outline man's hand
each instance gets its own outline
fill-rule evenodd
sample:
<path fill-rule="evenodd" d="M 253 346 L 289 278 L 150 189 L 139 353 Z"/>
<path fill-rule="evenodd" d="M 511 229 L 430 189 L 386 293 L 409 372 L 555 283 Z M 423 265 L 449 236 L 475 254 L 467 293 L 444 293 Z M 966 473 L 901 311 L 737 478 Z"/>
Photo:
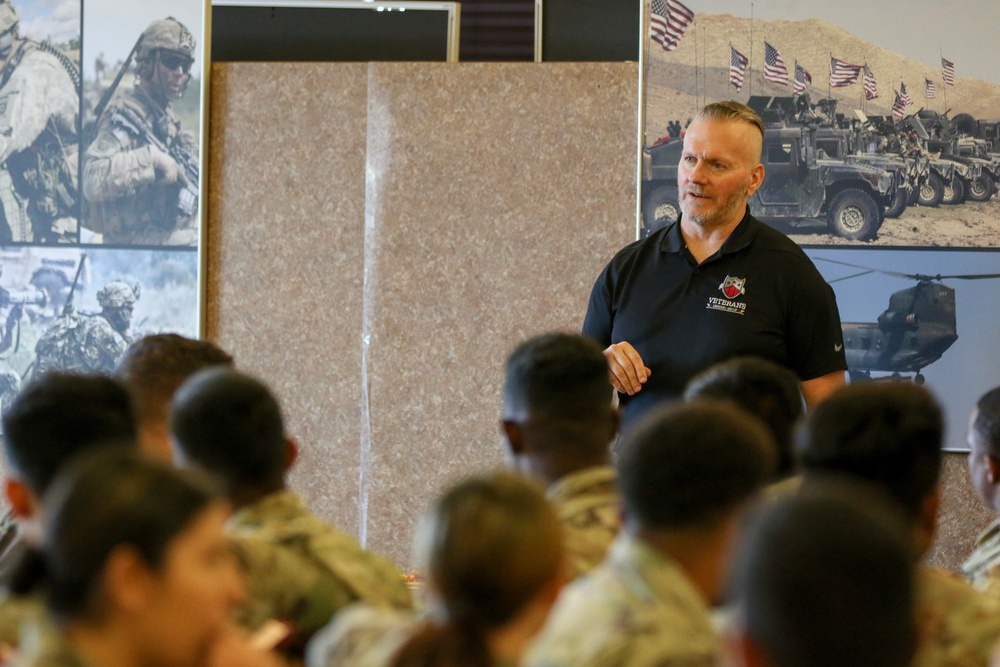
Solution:
<path fill-rule="evenodd" d="M 178 163 L 171 156 L 155 146 L 150 146 L 150 150 L 152 158 L 152 164 L 156 173 L 158 184 L 173 184 L 179 180 L 183 183 L 187 183 L 187 179 Z"/>
<path fill-rule="evenodd" d="M 619 392 L 631 395 L 638 393 L 651 374 L 651 370 L 645 366 L 641 356 L 628 342 L 623 341 L 612 345 L 603 351 L 609 366 L 609 378 L 611 383 Z"/>

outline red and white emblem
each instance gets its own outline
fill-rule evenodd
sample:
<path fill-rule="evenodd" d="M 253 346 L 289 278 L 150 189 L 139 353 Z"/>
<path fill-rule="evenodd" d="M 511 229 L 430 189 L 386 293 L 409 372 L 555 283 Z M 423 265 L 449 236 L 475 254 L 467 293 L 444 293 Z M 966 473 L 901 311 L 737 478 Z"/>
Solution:
<path fill-rule="evenodd" d="M 722 284 L 720 284 L 719 289 L 727 299 L 733 299 L 745 293 L 745 289 L 744 287 L 746 279 L 742 278 L 732 277 L 727 275 Z"/>

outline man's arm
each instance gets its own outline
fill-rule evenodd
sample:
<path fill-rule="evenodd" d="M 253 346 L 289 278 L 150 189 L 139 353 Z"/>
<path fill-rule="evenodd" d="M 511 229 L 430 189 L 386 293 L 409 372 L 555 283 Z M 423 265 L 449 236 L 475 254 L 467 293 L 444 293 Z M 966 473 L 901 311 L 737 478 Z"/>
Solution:
<path fill-rule="evenodd" d="M 812 379 L 801 382 L 802 391 L 806 404 L 808 410 L 812 410 L 827 397 L 839 388 L 846 384 L 844 371 L 837 371 Z"/>

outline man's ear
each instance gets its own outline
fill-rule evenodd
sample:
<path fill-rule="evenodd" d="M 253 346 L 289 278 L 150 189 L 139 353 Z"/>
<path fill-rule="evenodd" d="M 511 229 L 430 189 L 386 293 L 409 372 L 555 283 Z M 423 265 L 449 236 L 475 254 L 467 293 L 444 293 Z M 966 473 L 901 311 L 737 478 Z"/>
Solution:
<path fill-rule="evenodd" d="M 505 437 L 506 442 L 511 455 L 518 456 L 525 454 L 525 445 L 523 431 L 518 423 L 510 420 L 501 420 L 501 429 Z"/>
<path fill-rule="evenodd" d="M 286 449 L 285 472 L 289 471 L 297 460 L 299 451 L 299 447 L 296 439 L 286 435 L 285 441 Z"/>
<path fill-rule="evenodd" d="M 725 641 L 726 649 L 730 659 L 730 664 L 736 667 L 770 667 L 770 663 L 767 659 L 757 643 L 742 630 L 735 629 L 725 634 Z"/>
<path fill-rule="evenodd" d="M 154 590 L 156 575 L 144 561 L 134 546 L 126 544 L 120 544 L 112 549 L 105 560 L 103 576 L 104 589 L 117 608 L 139 614 L 145 609 L 150 596 Z"/>
<path fill-rule="evenodd" d="M 38 500 L 28 487 L 22 482 L 15 478 L 7 477 L 4 482 L 4 493 L 10 503 L 13 514 L 17 517 L 22 519 L 31 518 L 36 514 L 38 507 Z"/>
<path fill-rule="evenodd" d="M 987 479 L 992 484 L 1000 484 L 1000 460 L 990 455 L 986 456 L 987 462 Z"/>

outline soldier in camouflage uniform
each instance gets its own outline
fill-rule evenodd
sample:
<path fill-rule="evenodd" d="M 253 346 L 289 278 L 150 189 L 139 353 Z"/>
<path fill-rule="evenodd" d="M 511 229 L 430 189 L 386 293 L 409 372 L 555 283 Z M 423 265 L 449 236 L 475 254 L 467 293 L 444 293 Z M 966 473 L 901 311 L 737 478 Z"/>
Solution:
<path fill-rule="evenodd" d="M 547 496 L 555 508 L 563 526 L 569 578 L 575 578 L 599 565 L 618 532 L 620 508 L 614 470 L 609 464 L 609 446 L 617 431 L 618 413 L 609 403 L 607 388 L 607 362 L 599 346 L 591 340 L 577 335 L 554 333 L 533 338 L 518 346 L 507 359 L 502 424 L 509 453 L 515 469 L 541 479 L 548 487 Z"/>
<path fill-rule="evenodd" d="M 105 244 L 193 246 L 197 244 L 198 184 L 185 175 L 184 162 L 198 163 L 198 148 L 194 135 L 181 129 L 181 121 L 170 105 L 183 95 L 189 82 L 196 44 L 193 34 L 175 18 L 155 21 L 144 31 L 136 58 L 137 84 L 130 89 L 118 92 L 99 120 L 96 138 L 86 151 L 82 178 L 84 195 L 89 205 L 89 227 L 102 235 Z"/>
<path fill-rule="evenodd" d="M 968 465 L 972 483 L 986 507 L 1000 514 L 1000 386 L 984 394 L 979 400 L 970 418 L 967 440 L 969 446 Z M 962 568 L 967 578 L 973 586 L 995 598 L 1000 599 L 1000 519 L 996 519 L 978 538 L 974 550 L 963 564 Z"/>
<path fill-rule="evenodd" d="M 77 192 L 78 118 L 80 103 L 80 75 L 78 65 L 56 47 L 46 42 L 41 43 L 18 37 L 18 14 L 8 2 L 1 2 L 0 8 L 0 153 L 0 242 L 52 242 L 60 240 L 75 240 L 77 229 L 76 212 Z"/>
<path fill-rule="evenodd" d="M 765 428 L 752 417 L 730 405 L 702 403 L 659 408 L 625 435 L 618 449 L 617 471 L 623 502 L 624 525 L 603 564 L 565 588 L 525 664 L 531 667 L 648 667 L 654 665 L 683 665 L 687 667 L 717 667 L 722 645 L 712 623 L 709 605 L 720 601 L 730 550 L 734 548 L 745 506 L 771 476 L 776 456 Z"/>
<path fill-rule="evenodd" d="M 133 340 L 129 332 L 135 302 L 139 297 L 139 285 L 132 287 L 120 281 L 112 281 L 97 293 L 97 300 L 102 309 L 99 315 L 80 315 L 71 312 L 59 318 L 42 336 L 36 345 L 35 373 L 41 374 L 53 369 L 71 372 L 112 374 L 119 360 Z"/>
<path fill-rule="evenodd" d="M 208 470 L 221 478 L 236 509 L 228 524 L 231 535 L 242 538 L 255 538 L 285 548 L 324 571 L 331 587 L 344 591 L 345 602 L 361 600 L 376 606 L 406 609 L 411 606 L 410 594 L 399 571 L 385 558 L 365 550 L 354 539 L 330 526 L 308 510 L 302 500 L 286 486 L 285 475 L 295 458 L 296 446 L 285 434 L 279 406 L 267 387 L 253 378 L 224 367 L 216 367 L 199 372 L 180 388 L 174 398 L 171 423 L 175 446 L 175 461 L 182 465 L 193 465 Z M 276 586 L 294 578 L 298 573 L 275 571 L 270 573 Z"/>
<path fill-rule="evenodd" d="M 927 390 L 914 384 L 869 384 L 851 385 L 832 395 L 809 414 L 800 448 L 806 488 L 815 476 L 847 475 L 865 480 L 892 496 L 906 511 L 912 532 L 915 558 L 920 559 L 933 543 L 941 494 L 939 484 L 942 459 L 943 420 L 940 406 Z M 972 588 L 953 574 L 918 564 L 916 608 L 919 640 L 913 665 L 918 667 L 987 665 L 993 646 L 1000 640 L 1000 602 Z"/>

